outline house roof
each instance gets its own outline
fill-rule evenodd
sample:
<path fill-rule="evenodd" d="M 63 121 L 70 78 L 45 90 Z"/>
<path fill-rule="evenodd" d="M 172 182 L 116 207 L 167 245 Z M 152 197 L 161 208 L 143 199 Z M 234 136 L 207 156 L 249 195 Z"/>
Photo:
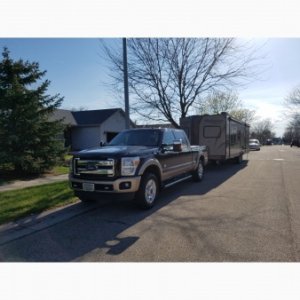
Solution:
<path fill-rule="evenodd" d="M 50 117 L 51 122 L 52 121 L 57 120 L 63 120 L 63 124 L 68 125 L 77 125 L 76 120 L 75 120 L 71 111 L 62 109 L 56 109 Z"/>
<path fill-rule="evenodd" d="M 81 111 L 72 111 L 61 109 L 57 109 L 50 118 L 50 120 L 60 120 L 62 119 L 64 124 L 66 125 L 75 126 L 80 126 L 97 125 L 101 124 L 114 114 L 119 111 L 125 118 L 125 114 L 124 111 L 120 108 L 114 108 L 112 109 L 93 110 Z M 130 121 L 132 126 L 134 126 L 133 125 L 132 121 Z"/>
<path fill-rule="evenodd" d="M 94 110 L 82 111 L 72 112 L 72 113 L 77 125 L 91 125 L 100 124 L 102 123 L 114 114 L 119 111 L 122 113 L 122 109 L 116 108 L 117 109 L 112 109 Z"/>

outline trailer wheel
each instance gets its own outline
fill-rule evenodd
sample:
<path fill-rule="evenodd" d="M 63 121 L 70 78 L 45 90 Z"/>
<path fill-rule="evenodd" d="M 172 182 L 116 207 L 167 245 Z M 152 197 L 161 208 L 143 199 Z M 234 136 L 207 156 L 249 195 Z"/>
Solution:
<path fill-rule="evenodd" d="M 241 164 L 243 160 L 243 154 L 241 154 L 237 157 L 236 158 L 236 162 L 237 164 Z"/>
<path fill-rule="evenodd" d="M 138 192 L 136 194 L 135 201 L 138 206 L 144 209 L 149 209 L 153 207 L 158 194 L 159 190 L 158 180 L 155 174 L 149 172 L 148 174 L 148 172 L 142 176 L 142 178 Z"/>
<path fill-rule="evenodd" d="M 192 176 L 193 176 L 193 180 L 196 182 L 198 182 L 202 181 L 204 174 L 204 169 L 203 162 L 200 158 L 199 163 L 195 171 L 193 171 Z"/>

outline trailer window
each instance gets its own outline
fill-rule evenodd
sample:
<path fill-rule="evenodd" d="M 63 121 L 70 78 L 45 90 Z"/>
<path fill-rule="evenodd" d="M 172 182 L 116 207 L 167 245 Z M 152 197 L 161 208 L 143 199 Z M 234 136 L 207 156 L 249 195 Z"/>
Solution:
<path fill-rule="evenodd" d="M 221 128 L 218 126 L 205 126 L 204 129 L 204 137 L 207 138 L 216 138 L 220 137 L 221 133 Z"/>

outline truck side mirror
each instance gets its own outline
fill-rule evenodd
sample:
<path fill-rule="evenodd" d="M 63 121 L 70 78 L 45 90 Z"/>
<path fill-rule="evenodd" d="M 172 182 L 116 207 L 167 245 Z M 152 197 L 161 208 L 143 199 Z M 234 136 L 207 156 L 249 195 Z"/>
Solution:
<path fill-rule="evenodd" d="M 165 153 L 167 150 L 167 144 L 161 144 L 160 149 L 162 153 Z"/>
<path fill-rule="evenodd" d="M 102 141 L 101 140 L 99 144 L 100 146 L 101 147 L 102 147 L 106 145 L 106 143 Z"/>
<path fill-rule="evenodd" d="M 182 150 L 182 144 L 181 140 L 174 140 L 173 145 L 173 151 L 176 152 L 181 152 Z"/>

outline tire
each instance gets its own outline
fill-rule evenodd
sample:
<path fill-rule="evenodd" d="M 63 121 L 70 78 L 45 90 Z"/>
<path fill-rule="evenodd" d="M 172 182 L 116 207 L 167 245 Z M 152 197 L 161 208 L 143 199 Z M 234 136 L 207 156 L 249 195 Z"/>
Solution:
<path fill-rule="evenodd" d="M 84 203 L 89 203 L 93 201 L 89 198 L 85 197 L 79 197 L 79 200 Z"/>
<path fill-rule="evenodd" d="M 135 201 L 137 205 L 141 208 L 145 209 L 149 209 L 153 207 L 157 198 L 157 197 L 159 190 L 158 180 L 156 175 L 152 173 L 147 173 L 142 176 L 142 178 L 139 190 L 136 194 Z"/>
<path fill-rule="evenodd" d="M 91 197 L 86 196 L 85 193 L 80 192 L 76 192 L 74 193 L 76 197 L 78 197 L 80 201 L 84 203 L 88 203 L 93 201 L 91 198 Z"/>
<path fill-rule="evenodd" d="M 200 160 L 198 165 L 195 171 L 192 172 L 193 179 L 195 182 L 199 182 L 202 181 L 204 174 L 204 168 L 202 160 Z"/>

